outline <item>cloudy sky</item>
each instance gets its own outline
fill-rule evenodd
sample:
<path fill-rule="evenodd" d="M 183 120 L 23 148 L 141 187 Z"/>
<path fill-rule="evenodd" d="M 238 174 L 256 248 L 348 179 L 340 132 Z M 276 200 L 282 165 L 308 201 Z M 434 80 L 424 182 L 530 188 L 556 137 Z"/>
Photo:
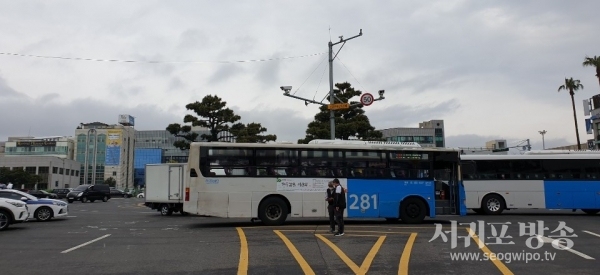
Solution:
<path fill-rule="evenodd" d="M 363 29 L 363 36 L 349 41 L 343 48 L 333 66 L 334 82 L 349 82 L 359 90 L 374 93 L 385 88 L 387 98 L 364 109 L 376 128 L 415 127 L 423 120 L 445 119 L 448 146 L 483 146 L 487 139 L 506 138 L 511 146 L 529 137 L 534 148 L 541 148 L 540 130 L 547 130 L 546 147 L 575 144 L 576 140 L 569 93 L 556 91 L 566 77 L 580 79 L 585 88 L 575 98 L 581 142 L 593 137 L 586 134 L 582 101 L 600 92 L 594 69 L 580 65 L 586 55 L 600 55 L 599 17 L 600 1 L 474 1 L 446 0 L 432 1 L 192 1 L 0 1 L 0 137 L 3 141 L 9 136 L 73 135 L 75 127 L 82 122 L 116 123 L 120 113 L 136 116 L 136 128 L 142 130 L 164 129 L 169 123 L 180 122 L 186 113 L 185 105 L 215 93 L 241 116 L 244 123 L 260 122 L 281 140 L 295 141 L 303 137 L 307 124 L 318 110 L 318 106 L 283 96 L 279 86 L 291 85 L 296 95 L 321 100 L 328 92 L 326 63 L 327 42 L 355 36 Z M 14 54 L 102 60 L 130 60 L 139 62 L 114 62 L 25 57 L 6 54 Z M 235 62 L 267 59 L 272 61 Z"/>

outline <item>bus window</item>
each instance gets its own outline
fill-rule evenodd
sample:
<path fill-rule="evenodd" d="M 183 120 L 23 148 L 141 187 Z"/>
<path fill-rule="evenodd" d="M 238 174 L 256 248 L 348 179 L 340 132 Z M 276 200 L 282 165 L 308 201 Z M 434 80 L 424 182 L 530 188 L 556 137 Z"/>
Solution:
<path fill-rule="evenodd" d="M 391 172 L 390 174 L 397 178 L 406 178 L 425 179 L 429 179 L 433 177 L 430 173 L 432 167 L 431 158 L 429 158 L 429 154 L 425 152 L 409 152 L 402 151 L 398 152 L 389 152 L 389 168 Z"/>

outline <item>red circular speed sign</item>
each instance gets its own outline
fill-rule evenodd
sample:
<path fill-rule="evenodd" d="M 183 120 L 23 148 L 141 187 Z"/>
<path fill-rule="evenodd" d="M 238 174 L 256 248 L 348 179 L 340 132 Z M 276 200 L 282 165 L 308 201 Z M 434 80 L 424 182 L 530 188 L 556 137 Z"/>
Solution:
<path fill-rule="evenodd" d="M 372 94 L 368 93 L 365 93 L 361 95 L 360 99 L 360 103 L 364 105 L 364 106 L 368 106 L 372 104 L 374 100 L 374 98 Z"/>

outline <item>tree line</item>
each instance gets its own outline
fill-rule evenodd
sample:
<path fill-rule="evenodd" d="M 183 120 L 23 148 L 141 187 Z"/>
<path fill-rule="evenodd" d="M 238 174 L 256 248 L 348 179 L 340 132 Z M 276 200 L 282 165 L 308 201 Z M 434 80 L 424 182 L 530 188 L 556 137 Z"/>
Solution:
<path fill-rule="evenodd" d="M 574 97 L 576 91 L 583 89 L 585 87 L 581 84 L 580 80 L 575 79 L 571 78 L 565 78 L 564 84 L 560 85 L 558 89 L 558 93 L 563 90 L 568 91 L 571 98 L 572 107 L 573 111 L 575 127 L 577 142 L 578 149 L 581 150 L 581 145 L 578 128 L 576 112 Z M 586 56 L 583 61 L 582 66 L 587 67 L 591 67 L 595 68 L 596 74 L 595 76 L 598 78 L 600 85 L 600 56 L 590 57 Z"/>
<path fill-rule="evenodd" d="M 237 115 L 233 110 L 227 107 L 227 102 L 216 95 L 207 95 L 202 100 L 190 103 L 185 106 L 187 110 L 194 114 L 186 114 L 183 119 L 183 123 L 172 123 L 165 128 L 169 133 L 181 139 L 174 142 L 174 146 L 182 150 L 189 149 L 192 142 L 200 141 L 213 142 L 234 140 L 238 143 L 264 143 L 277 140 L 277 136 L 273 134 L 266 134 L 267 128 L 258 122 L 242 123 L 241 116 Z M 358 104 L 358 106 L 343 110 L 335 111 L 336 138 L 346 140 L 352 138 L 363 140 L 383 140 L 381 132 L 375 130 L 364 111 L 362 105 Z M 330 139 L 330 120 L 328 106 L 321 106 L 314 118 L 307 126 L 305 138 L 299 139 L 297 143 L 307 143 L 315 139 Z M 355 89 L 347 82 L 335 84 L 334 94 L 340 103 L 348 103 L 353 104 L 358 102 L 351 99 L 361 96 L 363 92 Z M 199 134 L 192 130 L 196 125 L 208 129 L 209 134 Z"/>

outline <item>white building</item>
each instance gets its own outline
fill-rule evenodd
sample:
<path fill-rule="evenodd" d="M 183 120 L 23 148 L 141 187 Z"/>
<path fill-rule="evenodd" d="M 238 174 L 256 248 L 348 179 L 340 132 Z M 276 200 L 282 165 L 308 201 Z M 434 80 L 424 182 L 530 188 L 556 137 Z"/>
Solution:
<path fill-rule="evenodd" d="M 484 147 L 459 147 L 461 154 L 466 155 L 486 155 L 493 154 L 504 155 L 508 155 L 508 149 L 506 140 L 500 139 L 497 140 L 487 141 Z"/>
<path fill-rule="evenodd" d="M 70 159 L 53 156 L 5 156 L 0 158 L 0 167 L 9 168 L 10 170 L 21 169 L 29 173 L 41 176 L 42 180 L 36 184 L 32 183 L 25 183 L 13 182 L 15 189 L 51 189 L 75 187 L 79 185 L 79 169 L 81 165 L 79 162 Z"/>
<path fill-rule="evenodd" d="M 4 142 L 4 155 L 7 156 L 51 156 L 69 159 L 74 159 L 75 142 L 73 137 L 61 136 L 52 136 L 50 137 L 9 137 L 8 141 Z"/>
<path fill-rule="evenodd" d="M 403 127 L 390 128 L 379 130 L 388 141 L 407 142 L 415 142 L 419 144 L 423 147 L 445 147 L 445 139 L 444 124 L 443 120 L 432 120 L 419 123 L 419 128 Z"/>

